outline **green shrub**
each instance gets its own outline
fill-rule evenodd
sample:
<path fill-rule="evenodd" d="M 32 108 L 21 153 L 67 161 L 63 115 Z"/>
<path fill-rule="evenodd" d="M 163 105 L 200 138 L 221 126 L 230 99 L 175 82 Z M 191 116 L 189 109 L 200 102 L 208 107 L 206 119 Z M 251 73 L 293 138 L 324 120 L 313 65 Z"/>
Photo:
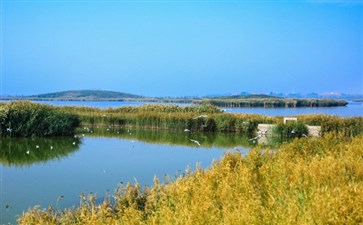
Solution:
<path fill-rule="evenodd" d="M 2 136 L 14 136 L 18 137 L 41 136 L 57 136 L 72 135 L 81 122 L 77 115 L 67 112 L 58 107 L 25 101 L 15 101 L 13 102 L 9 102 L 1 105 L 0 110 L 0 131 Z"/>
<path fill-rule="evenodd" d="M 292 121 L 294 122 L 289 122 L 285 124 L 283 123 L 278 123 L 274 129 L 273 133 L 280 135 L 280 137 L 285 138 L 290 138 L 306 136 L 308 135 L 308 129 L 305 125 L 305 124 L 299 121 L 298 122 Z"/>

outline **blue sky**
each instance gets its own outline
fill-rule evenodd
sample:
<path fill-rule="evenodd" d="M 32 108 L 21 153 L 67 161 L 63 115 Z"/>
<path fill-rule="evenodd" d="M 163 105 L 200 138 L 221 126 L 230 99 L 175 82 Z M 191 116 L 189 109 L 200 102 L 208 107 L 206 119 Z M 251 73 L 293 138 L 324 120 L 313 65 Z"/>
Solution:
<path fill-rule="evenodd" d="M 221 93 L 237 93 L 244 91 L 259 93 L 267 93 L 271 91 L 289 93 L 294 91 L 303 93 L 316 92 L 326 92 L 363 93 L 363 2 L 357 1 L 257 1 L 19 1 L 1 0 L 1 89 L 3 95 L 26 95 L 68 90 L 91 89 L 120 91 L 148 96 L 191 96 Z"/>

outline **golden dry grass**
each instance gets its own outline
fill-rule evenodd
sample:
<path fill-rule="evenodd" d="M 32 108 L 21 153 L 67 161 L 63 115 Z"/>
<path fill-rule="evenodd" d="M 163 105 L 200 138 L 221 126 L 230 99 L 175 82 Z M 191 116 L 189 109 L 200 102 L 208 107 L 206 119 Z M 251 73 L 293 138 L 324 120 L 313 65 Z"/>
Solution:
<path fill-rule="evenodd" d="M 325 135 L 325 137 L 318 139 L 311 138 L 297 139 L 276 151 L 255 148 L 244 157 L 239 152 L 228 153 L 219 161 L 214 163 L 209 169 L 203 170 L 197 169 L 192 173 L 187 170 L 186 175 L 162 186 L 156 178 L 153 187 L 143 190 L 137 185 L 120 186 L 115 193 L 115 205 L 108 200 L 96 206 L 94 196 L 82 197 L 81 205 L 77 209 L 55 212 L 51 209 L 43 210 L 34 208 L 24 214 L 19 220 L 19 224 L 184 224 L 324 224 L 363 224 L 363 135 L 350 139 L 341 136 Z"/>

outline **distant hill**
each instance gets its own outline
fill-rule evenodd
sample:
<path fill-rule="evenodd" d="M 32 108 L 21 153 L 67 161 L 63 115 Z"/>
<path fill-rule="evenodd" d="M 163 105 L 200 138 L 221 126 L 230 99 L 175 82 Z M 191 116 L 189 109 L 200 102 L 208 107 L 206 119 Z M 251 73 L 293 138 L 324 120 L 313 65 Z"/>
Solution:
<path fill-rule="evenodd" d="M 36 99 L 49 99 L 70 100 L 116 100 L 128 98 L 142 98 L 142 96 L 126 93 L 112 91 L 94 90 L 72 90 L 68 91 L 65 91 L 50 93 L 36 95 L 30 96 L 27 98 Z"/>
<path fill-rule="evenodd" d="M 9 96 L 1 97 L 0 100 L 24 100 L 47 101 L 137 101 L 157 103 L 167 103 L 202 104 L 211 104 L 220 107 L 253 107 L 276 108 L 283 107 L 281 108 L 294 107 L 326 107 L 345 106 L 349 103 L 345 100 L 312 98 L 286 98 L 262 94 L 246 94 L 225 96 L 205 97 L 200 98 L 198 97 L 189 98 L 191 97 L 177 98 L 163 97 L 161 98 L 145 97 L 137 95 L 126 93 L 112 91 L 94 90 L 73 90 L 69 91 L 65 91 L 43 94 L 28 96 Z"/>

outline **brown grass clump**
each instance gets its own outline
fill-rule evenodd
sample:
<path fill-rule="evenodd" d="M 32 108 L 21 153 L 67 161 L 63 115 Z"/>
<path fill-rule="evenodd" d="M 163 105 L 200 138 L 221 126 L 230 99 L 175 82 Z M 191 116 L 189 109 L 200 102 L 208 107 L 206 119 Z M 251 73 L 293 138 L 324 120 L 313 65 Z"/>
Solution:
<path fill-rule="evenodd" d="M 351 139 L 342 136 L 326 135 L 320 139 L 307 138 L 297 139 L 275 151 L 257 148 L 252 150 L 244 157 L 238 152 L 228 153 L 219 161 L 214 163 L 209 169 L 203 170 L 197 168 L 194 172 L 187 171 L 185 175 L 167 184 L 160 184 L 156 178 L 153 187 L 142 189 L 137 185 L 120 186 L 116 191 L 114 205 L 108 198 L 102 205 L 96 205 L 94 196 L 82 197 L 81 205 L 77 209 L 55 212 L 51 209 L 45 210 L 34 208 L 24 214 L 19 220 L 19 224 L 194 224 L 363 224 L 363 136 L 358 136 Z"/>

